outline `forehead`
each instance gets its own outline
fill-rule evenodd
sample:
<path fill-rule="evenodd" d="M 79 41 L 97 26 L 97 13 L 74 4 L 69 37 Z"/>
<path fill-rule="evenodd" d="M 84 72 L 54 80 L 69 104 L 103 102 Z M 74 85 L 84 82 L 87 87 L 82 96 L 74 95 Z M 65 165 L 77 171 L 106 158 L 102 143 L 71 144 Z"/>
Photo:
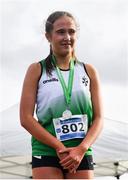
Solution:
<path fill-rule="evenodd" d="M 76 29 L 76 25 L 74 20 L 70 17 L 66 16 L 62 16 L 64 17 L 61 17 L 54 22 L 53 27 L 54 30 L 60 29 L 64 29 L 62 28 L 67 29 L 69 28 Z"/>

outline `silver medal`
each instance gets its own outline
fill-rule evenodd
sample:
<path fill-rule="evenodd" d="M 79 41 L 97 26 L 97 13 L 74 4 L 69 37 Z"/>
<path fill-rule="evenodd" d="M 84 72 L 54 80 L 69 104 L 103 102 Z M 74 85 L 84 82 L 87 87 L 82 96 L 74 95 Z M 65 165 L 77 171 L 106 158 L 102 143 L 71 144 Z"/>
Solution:
<path fill-rule="evenodd" d="M 65 110 L 62 115 L 64 119 L 69 118 L 71 118 L 72 114 L 70 110 Z"/>

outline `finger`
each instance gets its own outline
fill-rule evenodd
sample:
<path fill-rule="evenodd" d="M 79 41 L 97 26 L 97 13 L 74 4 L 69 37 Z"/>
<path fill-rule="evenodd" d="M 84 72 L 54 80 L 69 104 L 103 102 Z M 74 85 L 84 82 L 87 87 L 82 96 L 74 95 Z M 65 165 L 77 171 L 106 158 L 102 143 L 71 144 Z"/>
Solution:
<path fill-rule="evenodd" d="M 60 164 L 63 164 L 71 160 L 72 159 L 68 156 L 66 157 L 61 160 L 60 159 Z"/>
<path fill-rule="evenodd" d="M 71 168 L 69 172 L 71 173 L 73 173 L 71 172 L 76 173 L 76 171 L 79 166 L 79 164 L 75 165 L 72 169 Z"/>
<path fill-rule="evenodd" d="M 70 167 L 73 163 L 73 160 L 69 160 L 71 161 L 67 161 L 66 163 L 61 163 L 61 166 L 65 167 L 66 169 L 69 165 Z"/>
<path fill-rule="evenodd" d="M 70 173 L 74 173 L 75 175 L 76 171 L 75 169 L 72 169 L 68 172 Z"/>
<path fill-rule="evenodd" d="M 68 169 L 76 169 L 77 166 L 78 168 L 78 163 L 76 163 L 72 162 L 72 163 L 65 167 Z"/>
<path fill-rule="evenodd" d="M 69 164 L 67 167 L 66 165 L 66 169 L 70 169 L 69 170 L 76 168 L 75 167 L 74 163 Z M 64 165 L 64 167 L 65 167 L 65 166 Z"/>
<path fill-rule="evenodd" d="M 74 163 L 77 164 L 79 163 L 78 158 L 76 157 L 72 159 L 70 156 L 66 156 L 68 157 L 62 159 L 60 162 L 60 163 L 63 167 L 66 166 L 71 163 L 74 164 Z"/>
<path fill-rule="evenodd" d="M 69 173 L 76 173 L 76 168 L 74 164 L 74 167 L 70 169 L 69 168 Z"/>
<path fill-rule="evenodd" d="M 75 175 L 76 171 L 77 170 L 72 169 L 68 171 L 70 172 L 68 173 L 74 173 Z"/>
<path fill-rule="evenodd" d="M 62 159 L 66 157 L 67 157 L 68 153 L 61 153 L 63 154 L 59 154 L 60 159 Z"/>

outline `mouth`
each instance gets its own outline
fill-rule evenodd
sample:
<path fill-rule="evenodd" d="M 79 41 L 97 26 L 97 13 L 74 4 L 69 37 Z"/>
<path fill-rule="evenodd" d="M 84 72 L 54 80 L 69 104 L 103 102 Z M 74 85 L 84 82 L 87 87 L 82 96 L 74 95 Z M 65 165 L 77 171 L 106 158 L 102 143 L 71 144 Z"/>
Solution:
<path fill-rule="evenodd" d="M 69 47 L 73 45 L 69 42 L 67 43 L 62 43 L 61 46 L 65 47 Z"/>

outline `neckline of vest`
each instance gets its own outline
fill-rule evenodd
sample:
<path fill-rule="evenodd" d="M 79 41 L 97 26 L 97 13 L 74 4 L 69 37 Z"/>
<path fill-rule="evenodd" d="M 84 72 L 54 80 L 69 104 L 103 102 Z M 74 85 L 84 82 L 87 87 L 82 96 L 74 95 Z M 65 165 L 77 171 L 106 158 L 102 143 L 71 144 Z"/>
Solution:
<path fill-rule="evenodd" d="M 65 69 L 58 68 L 62 71 L 69 71 L 70 69 L 71 68 Z"/>
<path fill-rule="evenodd" d="M 66 69 L 64 69 L 58 68 L 62 71 L 70 71 L 70 68 Z M 76 60 L 74 63 L 75 66 L 76 62 Z"/>

